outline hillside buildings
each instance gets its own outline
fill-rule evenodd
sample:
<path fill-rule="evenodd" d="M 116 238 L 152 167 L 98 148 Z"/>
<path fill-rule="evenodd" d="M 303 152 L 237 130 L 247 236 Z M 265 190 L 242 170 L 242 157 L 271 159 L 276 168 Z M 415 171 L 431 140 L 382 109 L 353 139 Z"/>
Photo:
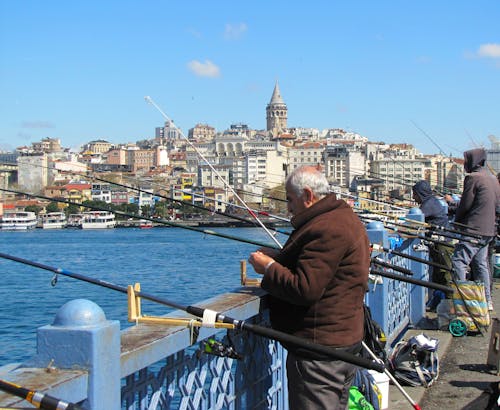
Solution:
<path fill-rule="evenodd" d="M 372 142 L 357 133 L 336 128 L 322 130 L 289 126 L 287 105 L 276 82 L 269 102 L 266 106 L 266 130 L 253 130 L 245 124 L 231 124 L 228 129 L 218 132 L 209 124 L 197 124 L 188 131 L 187 137 L 170 121 L 155 129 L 153 138 L 132 143 L 116 144 L 100 139 L 87 142 L 79 153 L 71 153 L 62 147 L 59 139 L 46 138 L 30 147 L 21 147 L 14 153 L 0 154 L 0 183 L 2 187 L 15 186 L 21 191 L 37 194 L 43 192 L 56 194 L 61 197 L 86 198 L 112 203 L 137 203 L 154 205 L 154 192 L 161 191 L 173 198 L 190 201 L 200 197 L 218 209 L 224 208 L 223 203 L 234 199 L 233 190 L 251 203 L 260 203 L 266 192 L 281 187 L 288 174 L 294 169 L 304 164 L 321 167 L 334 188 L 351 194 L 389 201 L 411 199 L 411 186 L 418 180 L 427 179 L 438 194 L 461 191 L 463 178 L 463 160 L 439 155 L 430 156 L 421 154 L 412 145 Z M 115 182 L 120 181 L 124 186 L 145 187 L 143 197 L 111 184 L 97 184 L 89 178 L 95 174 Z M 488 153 L 490 164 L 498 165 L 500 155 L 499 142 L 492 136 L 493 149 Z M 88 184 L 79 193 L 75 191 L 75 181 Z"/>

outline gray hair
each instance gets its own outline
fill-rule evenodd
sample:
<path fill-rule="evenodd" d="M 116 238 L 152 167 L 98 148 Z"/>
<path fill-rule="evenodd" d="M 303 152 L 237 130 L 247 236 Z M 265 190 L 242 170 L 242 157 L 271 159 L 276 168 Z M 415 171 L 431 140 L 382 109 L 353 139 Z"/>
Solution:
<path fill-rule="evenodd" d="M 328 182 L 324 174 L 317 169 L 311 166 L 301 166 L 292 171 L 292 172 L 288 177 L 286 183 L 289 188 L 298 196 L 302 195 L 304 188 L 308 187 L 318 199 L 320 199 L 327 195 L 330 191 Z"/>

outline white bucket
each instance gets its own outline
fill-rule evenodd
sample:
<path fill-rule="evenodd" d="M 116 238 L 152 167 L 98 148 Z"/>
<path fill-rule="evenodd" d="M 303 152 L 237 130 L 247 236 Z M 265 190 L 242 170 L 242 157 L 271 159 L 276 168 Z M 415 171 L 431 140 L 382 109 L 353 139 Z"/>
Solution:
<path fill-rule="evenodd" d="M 373 377 L 381 393 L 381 401 L 380 406 L 381 410 L 388 409 L 389 403 L 389 377 L 385 373 L 381 373 L 377 371 L 373 370 L 369 370 L 369 372 Z"/>

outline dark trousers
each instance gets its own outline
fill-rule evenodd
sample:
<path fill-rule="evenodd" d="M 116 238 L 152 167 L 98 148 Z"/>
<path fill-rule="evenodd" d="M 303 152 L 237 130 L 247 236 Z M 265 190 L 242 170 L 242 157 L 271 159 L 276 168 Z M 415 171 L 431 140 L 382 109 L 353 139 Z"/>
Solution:
<path fill-rule="evenodd" d="M 338 360 L 314 360 L 298 357 L 289 351 L 286 364 L 287 370 L 289 410 L 343 410 L 347 408 L 349 395 L 349 389 L 352 383 L 357 366 Z M 356 354 L 360 349 L 360 343 L 355 345 L 341 350 Z"/>

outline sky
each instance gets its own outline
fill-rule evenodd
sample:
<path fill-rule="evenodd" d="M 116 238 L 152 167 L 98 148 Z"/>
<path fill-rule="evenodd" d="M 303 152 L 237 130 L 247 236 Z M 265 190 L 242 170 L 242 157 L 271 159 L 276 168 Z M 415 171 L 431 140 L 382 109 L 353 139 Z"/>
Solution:
<path fill-rule="evenodd" d="M 421 153 L 462 156 L 462 151 L 482 146 L 489 149 L 492 135 L 500 139 L 500 4 L 499 0 L 413 1 L 247 1 L 89 0 L 0 0 L 0 149 L 9 150 L 48 138 L 59 138 L 64 147 L 77 148 L 92 140 L 103 139 L 113 143 L 133 142 L 154 137 L 156 127 L 163 126 L 164 114 L 144 100 L 147 95 L 186 134 L 197 123 L 208 124 L 222 131 L 237 123 L 243 123 L 254 129 L 266 129 L 266 106 L 277 81 L 288 108 L 288 127 L 339 128 L 358 133 L 372 141 L 413 144 Z"/>

